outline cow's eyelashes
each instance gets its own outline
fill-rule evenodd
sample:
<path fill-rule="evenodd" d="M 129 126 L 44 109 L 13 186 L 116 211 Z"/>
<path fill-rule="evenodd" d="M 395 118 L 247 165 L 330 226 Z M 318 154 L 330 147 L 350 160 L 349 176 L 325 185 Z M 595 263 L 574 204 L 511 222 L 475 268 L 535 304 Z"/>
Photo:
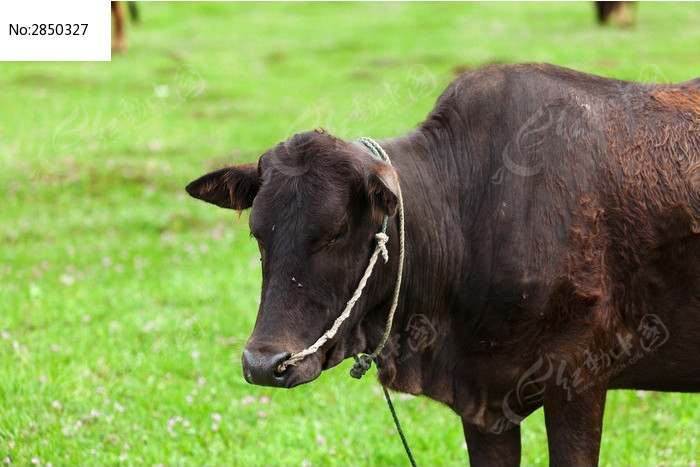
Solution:
<path fill-rule="evenodd" d="M 343 239 L 347 236 L 348 230 L 348 226 L 346 225 L 330 240 L 329 244 L 333 244 Z"/>

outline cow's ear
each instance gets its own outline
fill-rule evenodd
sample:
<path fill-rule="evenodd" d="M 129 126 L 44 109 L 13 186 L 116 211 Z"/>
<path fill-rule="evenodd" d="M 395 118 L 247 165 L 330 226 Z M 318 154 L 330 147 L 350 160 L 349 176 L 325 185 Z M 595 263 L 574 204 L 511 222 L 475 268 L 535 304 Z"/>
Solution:
<path fill-rule="evenodd" d="M 193 181 L 187 185 L 186 190 L 191 196 L 227 209 L 243 210 L 250 208 L 260 186 L 260 181 L 257 163 L 246 163 L 218 170 L 207 174 Z"/>
<path fill-rule="evenodd" d="M 371 168 L 367 178 L 367 191 L 373 215 L 381 218 L 385 215 L 392 216 L 396 213 L 398 201 L 398 177 L 394 169 L 389 165 L 382 163 L 378 163 Z"/>

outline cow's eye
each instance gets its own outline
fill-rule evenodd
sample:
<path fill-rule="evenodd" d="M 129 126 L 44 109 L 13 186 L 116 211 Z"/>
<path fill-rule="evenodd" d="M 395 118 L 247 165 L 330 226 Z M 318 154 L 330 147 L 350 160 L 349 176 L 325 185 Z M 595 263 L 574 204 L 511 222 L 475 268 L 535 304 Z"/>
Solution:
<path fill-rule="evenodd" d="M 341 240 L 347 235 L 348 231 L 348 227 L 344 226 L 335 236 L 333 239 L 331 239 L 329 243 L 332 244 L 336 243 L 337 241 Z"/>

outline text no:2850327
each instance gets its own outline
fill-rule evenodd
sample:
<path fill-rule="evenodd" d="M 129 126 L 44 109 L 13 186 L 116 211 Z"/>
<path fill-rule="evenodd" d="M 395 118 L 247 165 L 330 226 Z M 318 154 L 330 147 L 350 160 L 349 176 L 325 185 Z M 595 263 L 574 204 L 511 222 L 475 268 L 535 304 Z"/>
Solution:
<path fill-rule="evenodd" d="M 51 23 L 45 24 L 39 24 L 35 23 L 27 26 L 23 26 L 19 24 L 9 24 L 9 35 L 24 36 L 46 36 L 61 35 L 65 36 L 72 35 L 85 35 L 88 25 L 87 23 L 59 23 L 55 24 Z"/>

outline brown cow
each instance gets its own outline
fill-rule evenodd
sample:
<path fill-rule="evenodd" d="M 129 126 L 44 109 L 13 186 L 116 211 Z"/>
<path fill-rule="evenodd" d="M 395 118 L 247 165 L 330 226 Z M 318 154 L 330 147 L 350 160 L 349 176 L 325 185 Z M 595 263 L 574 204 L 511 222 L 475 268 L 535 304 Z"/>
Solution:
<path fill-rule="evenodd" d="M 134 23 L 138 23 L 139 21 L 138 9 L 135 2 L 131 1 L 126 2 L 118 1 L 111 1 L 111 15 L 113 23 L 112 46 L 112 52 L 124 53 L 127 49 L 126 32 L 126 22 L 122 8 L 122 4 L 126 3 L 128 8 L 131 19 Z"/>
<path fill-rule="evenodd" d="M 635 8 L 636 2 L 630 1 L 596 1 L 595 3 L 598 20 L 600 24 L 606 24 L 612 22 L 619 24 L 621 26 L 626 27 L 634 25 L 635 19 Z"/>
<path fill-rule="evenodd" d="M 374 350 L 385 327 L 397 268 L 396 188 L 399 183 L 405 200 L 406 265 L 390 343 L 376 360 L 380 382 L 393 390 L 426 395 L 451 407 L 462 419 L 472 465 L 518 465 L 520 458 L 520 420 L 543 405 L 552 465 L 596 465 L 607 389 L 622 388 L 693 392 L 700 391 L 700 80 L 673 85 L 648 85 L 601 78 L 549 65 L 527 64 L 481 68 L 461 76 L 446 89 L 425 122 L 408 135 L 379 142 L 392 158 L 393 167 L 375 157 L 366 146 L 321 132 L 301 133 L 265 152 L 257 163 L 236 165 L 205 175 L 186 187 L 191 196 L 231 209 L 251 209 L 250 228 L 259 245 L 262 262 L 262 296 L 256 323 L 243 355 L 244 376 L 249 383 L 289 388 L 313 380 L 324 370 L 353 355 Z M 333 323 L 354 290 L 370 256 L 384 215 L 389 215 L 389 264 L 378 266 L 352 316 L 322 350 L 280 373 L 277 365 L 316 341 Z"/>

